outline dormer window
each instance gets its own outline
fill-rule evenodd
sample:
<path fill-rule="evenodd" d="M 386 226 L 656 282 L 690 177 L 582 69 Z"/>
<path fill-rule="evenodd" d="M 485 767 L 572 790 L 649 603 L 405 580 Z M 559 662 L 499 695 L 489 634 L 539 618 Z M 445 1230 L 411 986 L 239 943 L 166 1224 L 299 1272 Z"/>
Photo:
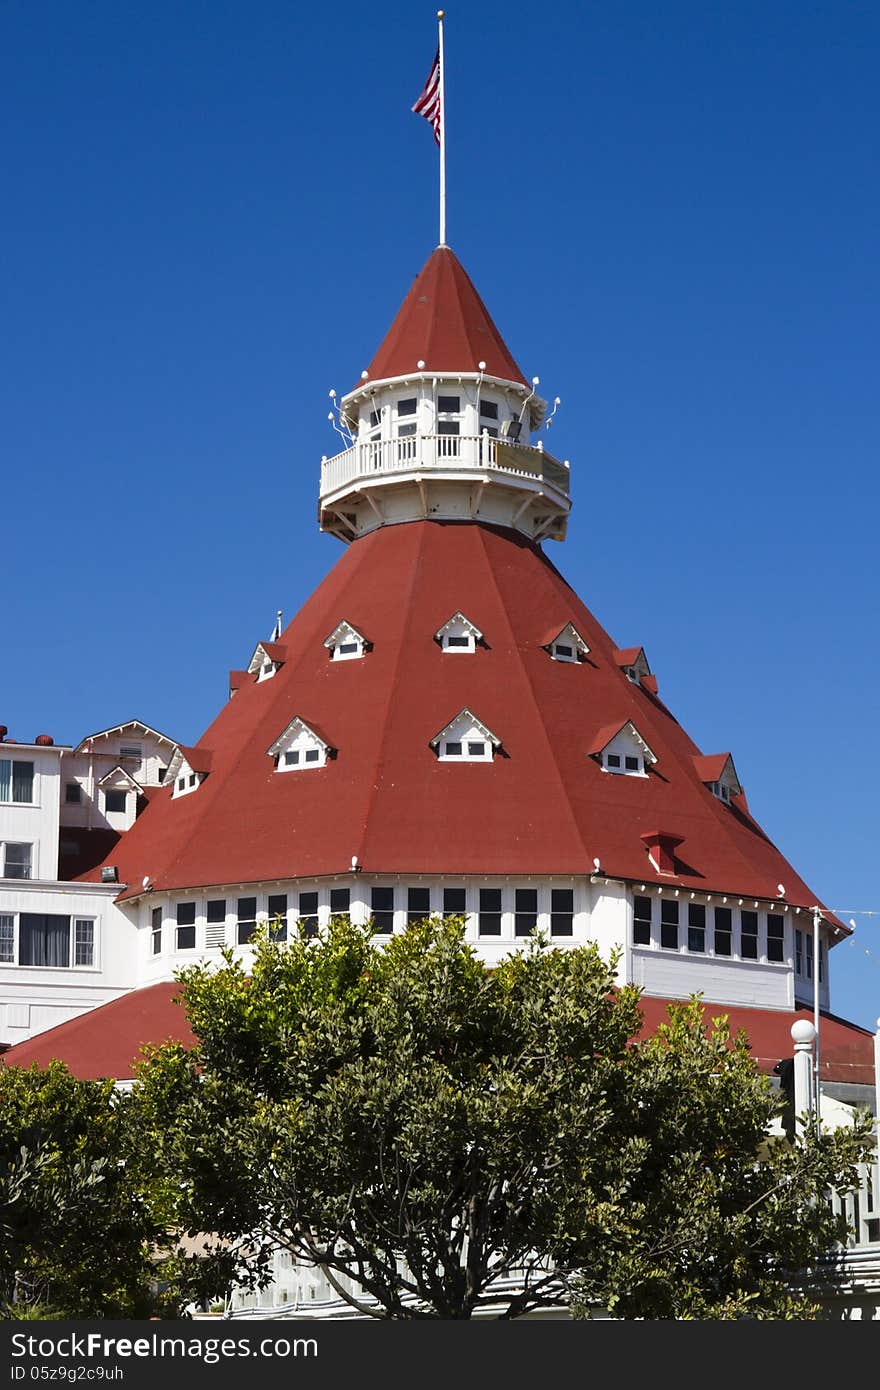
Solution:
<path fill-rule="evenodd" d="M 693 755 L 693 762 L 699 778 L 715 797 L 726 805 L 730 805 L 733 797 L 742 793 L 742 789 L 730 753 L 724 753 L 715 755 Z"/>
<path fill-rule="evenodd" d="M 211 752 L 198 747 L 188 748 L 181 746 L 175 751 L 165 776 L 166 782 L 172 786 L 172 800 L 197 790 L 210 772 L 212 760 Z"/>
<path fill-rule="evenodd" d="M 483 638 L 482 632 L 460 612 L 456 612 L 434 635 L 434 639 L 444 652 L 454 652 L 475 653 L 477 645 Z"/>
<path fill-rule="evenodd" d="M 367 642 L 363 635 L 350 624 L 343 620 L 324 641 L 324 645 L 330 653 L 331 659 L 335 661 L 357 659 L 364 656 L 371 648 L 371 644 Z"/>
<path fill-rule="evenodd" d="M 620 667 L 629 681 L 640 686 L 644 677 L 650 676 L 650 669 L 643 647 L 625 649 L 616 649 L 613 654 L 615 663 Z"/>
<path fill-rule="evenodd" d="M 442 730 L 430 741 L 430 745 L 435 751 L 439 761 L 450 761 L 491 762 L 496 749 L 500 747 L 500 740 L 466 707 Z"/>
<path fill-rule="evenodd" d="M 615 774 L 644 777 L 648 775 L 648 768 L 658 760 L 633 723 L 629 721 L 622 726 L 612 725 L 601 729 L 589 751 L 604 771 Z"/>
<path fill-rule="evenodd" d="M 258 684 L 273 677 L 283 664 L 286 657 L 286 645 L 272 641 L 258 643 L 247 669 L 250 674 L 256 674 Z"/>
<path fill-rule="evenodd" d="M 322 767 L 336 752 L 318 732 L 299 717 L 295 717 L 268 750 L 268 754 L 274 758 L 277 771 L 282 772 L 294 771 Z"/>
<path fill-rule="evenodd" d="M 550 655 L 555 660 L 576 664 L 588 654 L 589 648 L 587 644 L 570 622 L 559 632 L 548 641 L 543 644 Z"/>

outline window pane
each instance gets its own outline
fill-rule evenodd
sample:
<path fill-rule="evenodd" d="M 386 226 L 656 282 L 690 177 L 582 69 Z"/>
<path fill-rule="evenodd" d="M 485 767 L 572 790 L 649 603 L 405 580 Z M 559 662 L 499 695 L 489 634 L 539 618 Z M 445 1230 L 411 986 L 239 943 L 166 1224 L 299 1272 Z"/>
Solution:
<path fill-rule="evenodd" d="M 417 431 L 417 427 L 416 423 L 406 423 L 398 425 L 397 432 L 398 437 L 402 438 L 414 436 Z"/>
<path fill-rule="evenodd" d="M 162 908 L 156 908 L 152 910 L 151 917 L 151 925 L 153 931 L 160 930 L 162 925 Z"/>
<path fill-rule="evenodd" d="M 397 416 L 404 416 L 415 415 L 417 411 L 417 398 L 408 398 L 397 402 Z"/>
<path fill-rule="evenodd" d="M 446 636 L 446 647 L 466 648 L 471 645 L 471 639 L 468 635 Z"/>
<path fill-rule="evenodd" d="M 178 903 L 176 910 L 176 919 L 178 925 L 189 925 L 195 923 L 196 909 L 196 905 L 193 901 L 189 903 Z"/>
<path fill-rule="evenodd" d="M 313 749 L 307 749 L 305 753 L 305 761 L 308 763 L 315 763 L 319 761 L 320 755 L 320 750 L 312 748 Z"/>
<path fill-rule="evenodd" d="M 347 888 L 336 888 L 330 890 L 330 909 L 331 915 L 348 915 L 350 908 L 350 890 Z"/>
<path fill-rule="evenodd" d="M 5 876 L 9 878 L 30 879 L 32 866 L 32 846 L 28 844 L 7 842 L 5 849 Z"/>
<path fill-rule="evenodd" d="M 553 888 L 551 892 L 551 935 L 558 936 L 573 936 L 573 889 L 559 889 Z"/>
<path fill-rule="evenodd" d="M 753 911 L 742 911 L 740 915 L 741 919 L 741 956 L 745 959 L 758 959 L 758 913 Z"/>
<path fill-rule="evenodd" d="M 256 928 L 256 897 L 251 897 L 237 899 L 237 940 L 239 944 L 246 944 L 253 939 Z"/>
<path fill-rule="evenodd" d="M 300 892 L 298 902 L 299 924 L 306 936 L 313 936 L 317 934 L 318 926 L 318 892 L 314 891 Z"/>
<path fill-rule="evenodd" d="M 195 937 L 196 929 L 194 925 L 187 925 L 185 926 L 178 926 L 176 930 L 176 949 L 179 950 L 195 949 Z"/>
<path fill-rule="evenodd" d="M 661 899 L 661 936 L 660 943 L 662 948 L 678 950 L 679 942 L 678 926 L 679 922 L 679 905 L 675 900 Z"/>
<path fill-rule="evenodd" d="M 464 888 L 443 888 L 443 916 L 464 915 L 466 911 L 466 893 Z"/>
<path fill-rule="evenodd" d="M 0 802 L 9 802 L 11 798 L 11 760 L 7 759 L 0 759 Z"/>
<path fill-rule="evenodd" d="M 359 648 L 359 644 L 356 642 L 346 642 L 339 645 L 338 650 L 340 654 L 349 654 L 356 653 Z"/>
<path fill-rule="evenodd" d="M 393 930 L 394 891 L 392 887 L 381 886 L 381 887 L 374 886 L 371 890 L 371 914 L 374 920 L 374 927 L 377 932 L 384 934 L 390 934 Z"/>
<path fill-rule="evenodd" d="M 796 974 L 803 974 L 803 943 L 804 935 L 801 930 L 795 930 L 795 954 Z"/>
<path fill-rule="evenodd" d="M 574 654 L 573 649 L 571 646 L 559 643 L 555 643 L 555 653 L 559 656 L 566 658 L 572 658 Z"/>
<path fill-rule="evenodd" d="M 407 892 L 407 922 L 411 923 L 422 920 L 430 915 L 430 889 L 422 887 L 410 887 Z"/>
<path fill-rule="evenodd" d="M 220 923 L 225 922 L 226 914 L 226 900 L 208 900 L 207 905 L 206 914 L 207 922 L 212 923 Z"/>
<path fill-rule="evenodd" d="M 732 952 L 732 910 L 724 907 L 716 907 L 714 911 L 714 950 L 716 955 L 730 957 Z"/>
<path fill-rule="evenodd" d="M 285 940 L 287 933 L 287 912 L 288 900 L 286 894 L 277 894 L 268 896 L 267 909 L 269 920 L 268 929 L 269 939 L 275 941 Z"/>
<path fill-rule="evenodd" d="M 460 409 L 460 397 L 452 395 L 439 395 L 437 407 L 438 411 L 442 413 L 457 413 Z"/>
<path fill-rule="evenodd" d="M 636 756 L 631 756 L 627 755 L 625 758 L 625 770 L 636 771 L 640 770 L 640 759 Z"/>
<path fill-rule="evenodd" d="M 12 764 L 12 801 L 20 803 L 29 803 L 33 802 L 34 763 L 30 761 L 20 761 L 14 760 Z"/>
<path fill-rule="evenodd" d="M 706 909 L 704 905 L 689 902 L 688 909 L 688 949 L 693 952 L 701 953 L 705 951 L 705 939 Z"/>
<path fill-rule="evenodd" d="M 459 436 L 460 428 L 458 421 L 439 421 L 437 427 L 437 431 L 439 435 L 454 436 Z"/>
<path fill-rule="evenodd" d="M 447 741 L 444 746 L 445 750 L 446 757 L 461 756 L 462 752 L 462 743 L 459 741 Z"/>
<path fill-rule="evenodd" d="M 621 766 L 621 757 L 617 754 L 606 754 L 606 762 L 609 767 L 618 768 Z"/>
<path fill-rule="evenodd" d="M 70 958 L 70 917 L 61 915 L 20 913 L 19 922 L 19 965 L 68 967 Z"/>
<path fill-rule="evenodd" d="M 92 966 L 94 961 L 94 921 L 86 919 L 76 919 L 75 924 L 74 953 L 74 964 L 80 966 Z"/>
<path fill-rule="evenodd" d="M 782 962 L 784 958 L 784 918 L 776 914 L 768 914 L 767 921 L 767 956 L 770 961 Z"/>
<path fill-rule="evenodd" d="M 484 418 L 498 420 L 499 408 L 497 402 L 480 399 L 480 416 Z"/>
<path fill-rule="evenodd" d="M 1 914 L 0 919 L 0 962 L 14 962 L 14 917 L 10 914 Z"/>
<path fill-rule="evenodd" d="M 117 790 L 105 791 L 105 808 L 107 812 L 125 812 L 126 808 L 126 792 Z"/>
<path fill-rule="evenodd" d="M 480 888 L 479 893 L 479 932 L 481 936 L 491 935 L 496 936 L 501 934 L 501 920 L 502 894 L 500 889 L 494 888 Z"/>
<path fill-rule="evenodd" d="M 468 742 L 468 755 L 471 757 L 476 757 L 480 758 L 485 757 L 486 747 L 484 742 Z"/>
<path fill-rule="evenodd" d="M 633 944 L 649 945 L 651 940 L 652 902 L 650 898 L 643 896 L 634 896 Z"/>
<path fill-rule="evenodd" d="M 299 750 L 292 750 L 285 752 L 284 757 L 285 766 L 295 765 L 299 763 Z"/>
<path fill-rule="evenodd" d="M 65 789 L 65 801 L 69 804 L 76 804 L 81 802 L 82 796 L 81 797 L 82 789 L 79 783 L 67 783 Z"/>
<path fill-rule="evenodd" d="M 520 936 L 528 936 L 537 928 L 537 914 L 538 894 L 536 889 L 526 888 L 516 888 L 515 893 L 515 935 Z"/>

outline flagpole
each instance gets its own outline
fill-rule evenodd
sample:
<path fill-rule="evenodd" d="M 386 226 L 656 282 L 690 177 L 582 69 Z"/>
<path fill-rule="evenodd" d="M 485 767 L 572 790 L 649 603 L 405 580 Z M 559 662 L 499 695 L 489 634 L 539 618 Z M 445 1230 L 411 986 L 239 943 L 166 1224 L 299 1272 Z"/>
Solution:
<path fill-rule="evenodd" d="M 438 46 L 439 58 L 440 129 L 439 211 L 439 244 L 444 247 L 446 243 L 446 135 L 443 25 L 444 10 L 437 11 L 439 38 Z"/>

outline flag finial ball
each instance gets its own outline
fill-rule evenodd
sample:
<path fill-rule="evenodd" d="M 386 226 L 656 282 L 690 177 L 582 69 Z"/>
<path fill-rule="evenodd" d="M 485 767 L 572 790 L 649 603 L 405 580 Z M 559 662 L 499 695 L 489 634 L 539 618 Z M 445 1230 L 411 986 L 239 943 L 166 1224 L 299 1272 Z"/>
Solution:
<path fill-rule="evenodd" d="M 440 19 L 444 18 L 444 11 L 442 10 L 438 10 L 437 15 L 438 19 Z"/>

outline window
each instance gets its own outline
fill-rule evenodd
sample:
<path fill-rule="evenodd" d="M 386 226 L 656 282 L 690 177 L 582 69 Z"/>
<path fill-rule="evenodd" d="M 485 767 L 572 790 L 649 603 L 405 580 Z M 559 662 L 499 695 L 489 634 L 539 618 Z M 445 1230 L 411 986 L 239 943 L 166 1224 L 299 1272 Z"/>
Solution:
<path fill-rule="evenodd" d="M 825 963 L 827 948 L 824 942 L 819 942 L 819 980 L 820 984 L 824 981 L 825 971 Z"/>
<path fill-rule="evenodd" d="M 186 777 L 180 777 L 177 781 L 177 790 L 181 791 L 185 790 L 186 786 Z"/>
<path fill-rule="evenodd" d="M 396 408 L 398 417 L 413 416 L 417 414 L 417 398 L 406 398 L 398 401 Z"/>
<path fill-rule="evenodd" d="M 455 648 L 460 649 L 472 649 L 474 645 L 473 640 L 469 635 L 450 635 L 445 638 L 443 645 L 445 649 Z"/>
<path fill-rule="evenodd" d="M 441 749 L 441 756 L 450 757 L 458 757 L 462 755 L 462 742 L 447 740 Z"/>
<path fill-rule="evenodd" d="M 0 759 L 0 802 L 10 802 L 24 804 L 32 804 L 34 800 L 34 761 L 27 761 Z"/>
<path fill-rule="evenodd" d="M 6 842 L 3 847 L 3 876 L 7 878 L 24 879 L 30 879 L 32 875 L 32 845 L 28 843 L 20 843 Z"/>
<path fill-rule="evenodd" d="M 438 414 L 456 414 L 460 412 L 460 396 L 444 395 L 438 395 L 437 406 Z M 496 417 L 497 415 L 497 406 L 496 408 Z"/>
<path fill-rule="evenodd" d="M 480 888 L 479 893 L 479 908 L 478 929 L 481 936 L 497 936 L 501 935 L 502 910 L 502 894 L 500 888 Z"/>
<path fill-rule="evenodd" d="M 520 937 L 528 936 L 537 929 L 538 913 L 538 896 L 537 889 L 531 888 L 516 888 L 515 893 L 515 936 Z"/>
<path fill-rule="evenodd" d="M 383 934 L 391 934 L 393 930 L 394 908 L 394 887 L 380 887 L 374 886 L 371 891 L 371 911 L 375 932 Z"/>
<path fill-rule="evenodd" d="M 486 754 L 486 746 L 485 742 L 469 742 L 467 744 L 467 755 L 471 758 L 485 758 Z"/>
<path fill-rule="evenodd" d="M 621 755 L 610 753 L 606 755 L 606 765 L 608 768 L 613 770 L 621 768 Z"/>
<path fill-rule="evenodd" d="M 660 944 L 663 949 L 677 950 L 679 946 L 679 905 L 677 901 L 670 899 L 661 899 L 661 929 Z"/>
<path fill-rule="evenodd" d="M 166 774 L 168 770 L 167 766 L 159 766 L 157 773 L 157 780 L 159 784 L 163 783 L 165 779 Z"/>
<path fill-rule="evenodd" d="M 188 903 L 178 903 L 176 910 L 176 950 L 183 950 L 194 949 L 196 942 L 196 929 L 195 925 L 196 913 L 196 905 L 193 901 Z"/>
<path fill-rule="evenodd" d="M 70 917 L 61 915 L 21 913 L 19 919 L 19 965 L 24 966 L 43 966 L 68 967 L 70 962 Z"/>
<path fill-rule="evenodd" d="M 813 938 L 811 934 L 805 934 L 806 956 L 806 979 L 813 979 Z"/>
<path fill-rule="evenodd" d="M 316 748 L 310 748 L 305 750 L 305 763 L 317 763 L 320 759 L 320 750 Z"/>
<path fill-rule="evenodd" d="M 633 943 L 637 945 L 650 945 L 651 940 L 652 908 L 651 898 L 643 896 L 634 896 L 633 925 Z"/>
<path fill-rule="evenodd" d="M 74 926 L 74 966 L 92 967 L 94 963 L 94 921 L 90 919 L 75 919 Z"/>
<path fill-rule="evenodd" d="M 348 916 L 350 909 L 350 890 L 347 888 L 334 888 L 330 890 L 330 912 L 331 916 L 341 915 Z"/>
<path fill-rule="evenodd" d="M 225 946 L 226 937 L 226 900 L 208 900 L 206 906 L 206 918 L 205 945 L 207 949 Z"/>
<path fill-rule="evenodd" d="M 126 803 L 127 793 L 122 790 L 108 790 L 104 792 L 105 806 L 105 811 L 109 813 L 120 812 L 124 813 L 126 809 Z"/>
<path fill-rule="evenodd" d="M 253 940 L 256 930 L 256 897 L 246 897 L 237 899 L 237 926 L 236 937 L 238 944 L 246 944 Z"/>
<path fill-rule="evenodd" d="M 626 755 L 624 759 L 624 766 L 626 771 L 641 771 L 641 761 L 637 756 Z"/>
<path fill-rule="evenodd" d="M 190 773 L 188 780 L 189 787 L 195 787 L 197 779 L 195 773 Z"/>
<path fill-rule="evenodd" d="M 346 642 L 340 644 L 336 649 L 340 657 L 357 654 L 359 650 L 359 644 L 356 642 Z"/>
<path fill-rule="evenodd" d="M 726 782 L 713 782 L 708 785 L 714 796 L 728 805 L 730 801 L 730 790 Z"/>
<path fill-rule="evenodd" d="M 466 890 L 462 888 L 443 888 L 443 914 L 444 918 L 466 914 Z"/>
<path fill-rule="evenodd" d="M 642 756 L 631 754 L 621 754 L 607 751 L 604 755 L 604 765 L 608 771 L 624 774 L 634 774 L 643 775 L 644 769 Z"/>
<path fill-rule="evenodd" d="M 551 892 L 551 936 L 573 936 L 573 889 L 559 889 L 553 888 Z"/>
<path fill-rule="evenodd" d="M 298 904 L 299 922 L 300 929 L 308 937 L 316 936 L 318 929 L 318 891 L 313 891 L 299 892 Z"/>
<path fill-rule="evenodd" d="M 480 414 L 481 418 L 498 421 L 499 416 L 499 408 L 496 402 L 485 400 L 480 398 Z"/>
<path fill-rule="evenodd" d="M 781 915 L 773 914 L 767 914 L 767 957 L 769 961 L 783 962 L 784 958 L 784 919 Z"/>
<path fill-rule="evenodd" d="M 82 786 L 77 782 L 67 782 L 65 788 L 65 802 L 68 804 L 79 804 L 82 800 Z"/>
<path fill-rule="evenodd" d="M 437 426 L 437 432 L 439 435 L 452 436 L 458 436 L 460 432 L 460 426 L 458 421 L 448 421 L 440 420 Z M 450 452 L 456 452 L 451 449 Z"/>
<path fill-rule="evenodd" d="M 409 887 L 407 893 L 407 923 L 411 924 L 427 918 L 430 914 L 430 889 L 422 887 Z"/>
<path fill-rule="evenodd" d="M 692 952 L 703 953 L 706 948 L 705 942 L 706 912 L 705 906 L 691 901 L 688 905 L 688 950 Z"/>
<path fill-rule="evenodd" d="M 142 745 L 128 745 L 126 746 L 120 746 L 120 757 L 126 760 L 140 765 L 142 758 Z"/>
<path fill-rule="evenodd" d="M 732 953 L 732 910 L 728 908 L 719 906 L 714 909 L 714 952 L 716 956 L 730 957 Z"/>
<path fill-rule="evenodd" d="M 162 908 L 154 908 L 151 914 L 151 949 L 153 955 L 160 954 L 162 946 Z"/>
<path fill-rule="evenodd" d="M 572 662 L 576 661 L 576 654 L 574 648 L 570 645 L 558 642 L 553 644 L 552 651 L 553 656 L 557 659 Z"/>
<path fill-rule="evenodd" d="M 12 914 L 0 914 L 0 963 L 14 963 L 14 918 Z"/>
<path fill-rule="evenodd" d="M 295 766 L 299 764 L 300 758 L 300 754 L 298 750 L 288 750 L 283 756 L 283 761 L 286 766 Z"/>
<path fill-rule="evenodd" d="M 268 928 L 269 939 L 273 941 L 282 941 L 286 939 L 287 931 L 287 921 L 288 899 L 286 894 L 268 895 L 267 910 L 269 919 Z"/>
<path fill-rule="evenodd" d="M 743 910 L 740 915 L 741 925 L 741 933 L 740 954 L 743 959 L 758 959 L 758 912 Z"/>
<path fill-rule="evenodd" d="M 803 975 L 803 946 L 804 934 L 800 929 L 795 931 L 795 968 L 798 975 Z"/>

